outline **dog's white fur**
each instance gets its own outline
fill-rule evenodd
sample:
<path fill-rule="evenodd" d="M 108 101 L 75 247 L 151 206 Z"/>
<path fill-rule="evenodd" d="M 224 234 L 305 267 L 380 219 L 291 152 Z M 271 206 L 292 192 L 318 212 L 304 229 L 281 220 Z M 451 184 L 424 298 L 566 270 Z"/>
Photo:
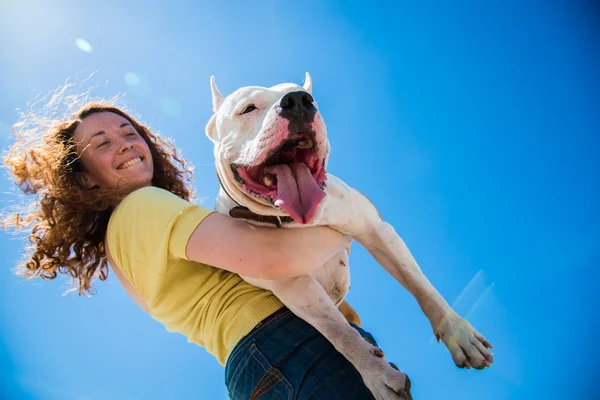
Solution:
<path fill-rule="evenodd" d="M 424 275 L 405 244 L 391 225 L 381 219 L 374 205 L 363 195 L 329 173 L 325 190 L 327 194 L 311 221 L 304 226 L 295 222 L 284 224 L 283 228 L 299 228 L 305 226 L 328 225 L 351 236 L 366 248 L 393 277 L 414 296 L 432 326 L 435 335 L 445 343 L 458 367 L 479 368 L 490 365 L 492 357 L 487 348 L 492 346 L 467 321 L 455 313 Z M 206 128 L 207 135 L 213 141 L 217 172 L 222 185 L 216 203 L 216 211 L 226 214 L 237 204 L 247 207 L 256 214 L 282 216 L 288 215 L 268 200 L 251 195 L 235 179 L 231 165 L 258 165 L 265 161 L 268 153 L 288 137 L 288 121 L 278 116 L 277 107 L 283 96 L 294 91 L 312 92 L 312 80 L 307 72 L 304 86 L 288 83 L 269 88 L 259 87 L 242 87 L 226 97 L 222 96 L 211 77 L 211 84 L 214 114 Z M 337 307 L 344 299 L 350 284 L 348 253 L 346 248 L 310 275 L 282 281 L 271 281 L 242 277 L 249 283 L 272 291 L 290 310 L 320 331 L 358 370 L 367 386 L 377 399 L 404 399 L 403 390 L 407 377 L 390 366 L 378 349 L 367 342 L 349 325 Z M 319 154 L 326 161 L 330 148 L 322 115 L 317 111 L 312 124 Z M 242 115 L 241 111 L 250 103 L 258 106 L 256 111 Z"/>

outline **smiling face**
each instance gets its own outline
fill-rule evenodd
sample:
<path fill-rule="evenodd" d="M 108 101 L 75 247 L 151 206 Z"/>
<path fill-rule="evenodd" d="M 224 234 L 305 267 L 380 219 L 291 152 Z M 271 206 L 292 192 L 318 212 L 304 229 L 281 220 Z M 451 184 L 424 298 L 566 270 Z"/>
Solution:
<path fill-rule="evenodd" d="M 281 84 L 270 88 L 258 87 L 243 87 L 224 99 L 213 87 L 213 102 L 216 112 L 207 127 L 207 134 L 214 143 L 218 174 L 224 189 L 235 201 L 262 215 L 288 215 L 301 224 L 309 223 L 325 195 L 326 169 L 329 146 L 324 122 L 310 93 L 311 85 L 304 87 L 293 84 Z"/>
<path fill-rule="evenodd" d="M 84 174 L 89 187 L 97 186 L 101 188 L 112 189 L 118 189 L 126 194 L 143 187 L 151 186 L 154 172 L 152 157 L 148 145 L 142 136 L 136 130 L 129 120 L 117 114 L 110 112 L 96 112 L 82 119 L 77 126 L 74 132 L 74 137 L 77 142 L 77 151 L 84 168 Z"/>

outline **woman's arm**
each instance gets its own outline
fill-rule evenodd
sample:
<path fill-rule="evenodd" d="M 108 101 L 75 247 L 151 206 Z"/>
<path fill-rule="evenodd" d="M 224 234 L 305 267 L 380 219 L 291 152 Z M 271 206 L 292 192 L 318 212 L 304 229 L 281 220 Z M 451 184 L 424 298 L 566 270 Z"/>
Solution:
<path fill-rule="evenodd" d="M 274 280 L 285 279 L 307 274 L 321 266 L 350 242 L 351 238 L 328 227 L 310 227 L 298 229 L 284 229 L 253 226 L 243 221 L 218 213 L 211 213 L 196 228 L 189 239 L 186 248 L 186 254 L 189 259 L 253 278 Z"/>

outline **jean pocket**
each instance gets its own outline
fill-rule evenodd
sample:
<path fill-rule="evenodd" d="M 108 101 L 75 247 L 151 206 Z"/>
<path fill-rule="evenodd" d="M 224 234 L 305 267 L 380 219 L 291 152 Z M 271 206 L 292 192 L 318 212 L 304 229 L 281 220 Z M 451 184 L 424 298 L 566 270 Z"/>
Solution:
<path fill-rule="evenodd" d="M 291 385 L 278 369 L 273 367 L 259 350 L 256 344 L 252 344 L 249 349 L 244 360 L 241 361 L 230 381 L 231 383 L 229 393 L 230 398 L 234 400 L 256 400 L 260 399 L 287 400 L 291 399 L 293 394 L 293 389 Z"/>

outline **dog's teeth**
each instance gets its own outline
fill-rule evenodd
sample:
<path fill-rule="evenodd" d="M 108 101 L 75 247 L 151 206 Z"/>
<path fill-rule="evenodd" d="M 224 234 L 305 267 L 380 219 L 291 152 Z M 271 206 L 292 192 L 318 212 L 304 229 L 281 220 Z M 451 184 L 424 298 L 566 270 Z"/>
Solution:
<path fill-rule="evenodd" d="M 299 142 L 298 147 L 299 148 L 304 149 L 308 149 L 313 147 L 313 143 L 311 139 L 310 138 L 306 140 L 304 140 Z"/>
<path fill-rule="evenodd" d="M 308 140 L 304 140 L 300 142 L 299 141 L 298 148 L 305 149 L 312 148 L 313 144 L 312 140 L 310 139 L 306 139 Z"/>
<path fill-rule="evenodd" d="M 273 183 L 272 179 L 270 177 L 266 176 L 263 178 L 263 182 L 265 186 L 270 187 Z"/>

